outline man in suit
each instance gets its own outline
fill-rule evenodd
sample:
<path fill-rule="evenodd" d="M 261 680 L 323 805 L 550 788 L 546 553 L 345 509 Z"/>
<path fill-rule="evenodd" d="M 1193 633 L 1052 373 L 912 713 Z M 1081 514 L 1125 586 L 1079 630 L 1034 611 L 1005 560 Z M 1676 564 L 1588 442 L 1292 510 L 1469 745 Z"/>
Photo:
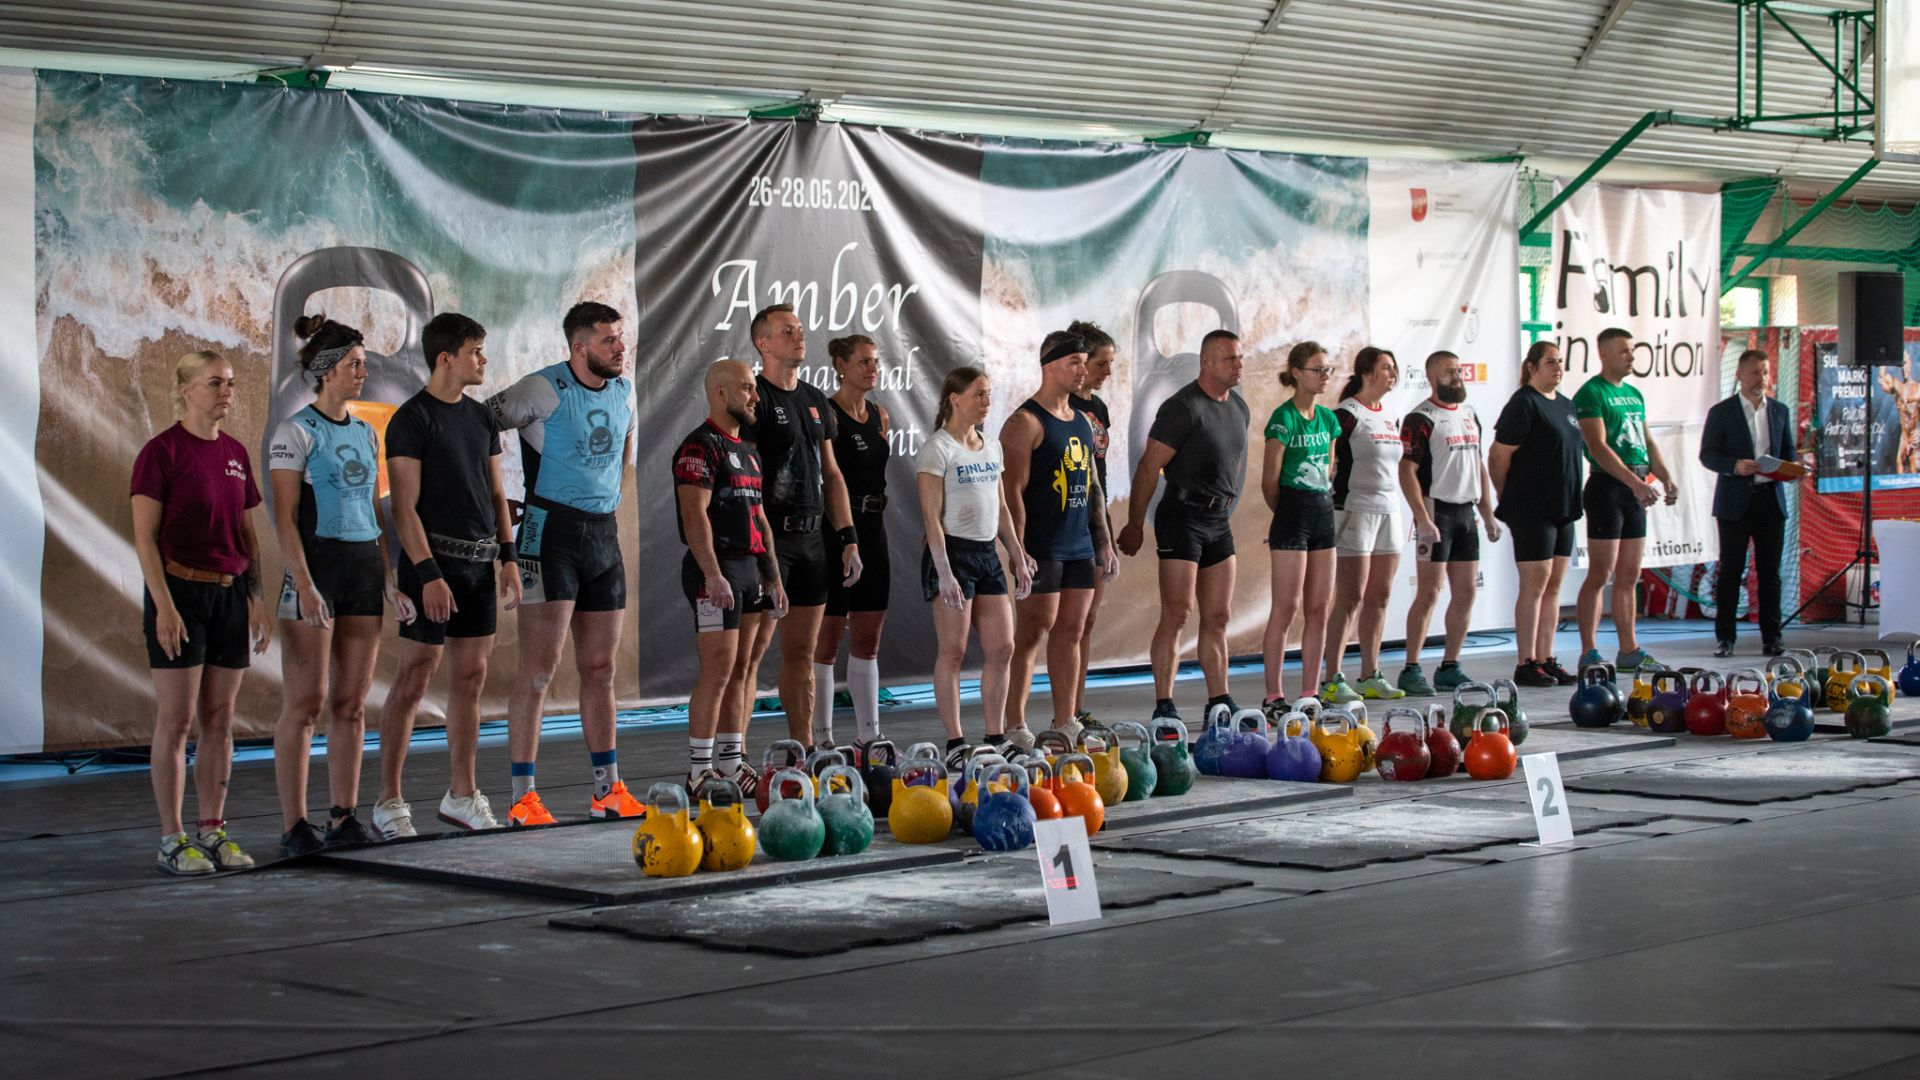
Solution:
<path fill-rule="evenodd" d="M 1796 455 L 1788 407 L 1767 395 L 1771 362 L 1765 352 L 1754 348 L 1739 356 L 1736 373 L 1737 392 L 1709 409 L 1698 455 L 1703 466 L 1719 474 L 1713 505 L 1721 547 L 1715 594 L 1716 657 L 1727 657 L 1733 653 L 1737 610 L 1743 583 L 1748 543 L 1754 547 L 1759 583 L 1759 622 L 1765 655 L 1782 653 L 1780 604 L 1782 555 L 1786 507 L 1782 483 L 1762 474 L 1756 459 L 1767 455 L 1792 463 Z"/>

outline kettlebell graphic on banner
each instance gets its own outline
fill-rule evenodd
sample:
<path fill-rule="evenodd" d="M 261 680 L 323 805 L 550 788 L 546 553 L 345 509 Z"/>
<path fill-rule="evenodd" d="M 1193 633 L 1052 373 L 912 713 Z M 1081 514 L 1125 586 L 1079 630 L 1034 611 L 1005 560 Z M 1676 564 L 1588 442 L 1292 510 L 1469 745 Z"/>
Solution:
<path fill-rule="evenodd" d="M 433 313 L 432 290 L 423 272 L 409 260 L 393 252 L 369 247 L 334 247 L 312 251 L 294 260 L 279 277 L 273 302 L 272 343 L 267 421 L 263 430 L 260 461 L 267 460 L 270 441 L 281 422 L 313 401 L 313 390 L 298 361 L 300 342 L 292 329 L 315 293 L 338 288 L 360 288 L 391 293 L 400 300 L 406 321 L 397 350 L 389 355 L 366 350 L 367 375 L 360 398 L 348 403 L 349 411 L 373 427 L 376 437 L 376 461 L 343 466 L 343 477 L 351 484 L 371 470 L 377 475 L 378 495 L 383 499 L 389 494 L 383 452 L 387 422 L 397 407 L 426 386 L 427 372 L 420 346 L 420 332 Z M 385 337 L 385 328 L 360 327 L 369 337 Z"/>
<path fill-rule="evenodd" d="M 1203 271 L 1181 270 L 1162 273 L 1151 280 L 1142 291 L 1136 307 L 1132 378 L 1133 402 L 1128 444 L 1130 456 L 1126 463 L 1109 462 L 1110 475 L 1130 475 L 1133 464 L 1143 456 L 1153 418 L 1166 399 L 1196 377 L 1198 352 L 1180 352 L 1170 356 L 1161 352 L 1155 339 L 1154 318 L 1160 309 L 1179 304 L 1197 304 L 1212 308 L 1218 315 L 1217 325 L 1206 328 L 1239 332 L 1235 300 L 1221 280 Z"/>
<path fill-rule="evenodd" d="M 610 426 L 611 417 L 607 410 L 595 408 L 588 411 L 587 418 L 589 429 L 587 440 L 588 453 L 594 455 L 603 455 L 611 452 L 613 448 L 613 436 Z"/>

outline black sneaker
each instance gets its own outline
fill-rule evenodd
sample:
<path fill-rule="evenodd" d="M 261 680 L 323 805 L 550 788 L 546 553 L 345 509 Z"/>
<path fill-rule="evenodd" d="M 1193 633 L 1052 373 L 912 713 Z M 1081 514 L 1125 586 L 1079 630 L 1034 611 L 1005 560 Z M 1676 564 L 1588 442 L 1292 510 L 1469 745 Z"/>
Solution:
<path fill-rule="evenodd" d="M 326 845 L 319 830 L 309 821 L 303 819 L 281 837 L 280 846 L 281 855 L 289 858 L 310 854 L 322 850 Z"/>
<path fill-rule="evenodd" d="M 1180 720 L 1181 718 L 1176 706 L 1170 703 L 1157 703 L 1150 719 L 1165 719 Z"/>
<path fill-rule="evenodd" d="M 1717 642 L 1713 655 L 1717 658 L 1724 658 L 1729 657 L 1733 654 L 1735 646 L 1734 642 L 1730 640 L 1726 640 Z"/>
<path fill-rule="evenodd" d="M 1782 642 L 1774 641 L 1763 644 L 1763 654 L 1768 657 L 1775 657 L 1783 655 L 1786 650 Z"/>
<path fill-rule="evenodd" d="M 1553 677 L 1557 685 L 1564 686 L 1576 685 L 1579 681 L 1579 677 L 1573 673 L 1567 671 L 1558 664 L 1557 659 L 1552 657 L 1538 663 L 1539 667 L 1547 674 Z"/>
<path fill-rule="evenodd" d="M 1540 661 L 1529 661 L 1516 666 L 1512 680 L 1519 686 L 1536 688 L 1553 687 L 1560 685 L 1557 677 L 1546 670 Z"/>
<path fill-rule="evenodd" d="M 327 828 L 324 834 L 324 845 L 329 847 L 379 843 L 378 838 L 363 825 L 355 815 L 350 814 Z"/>

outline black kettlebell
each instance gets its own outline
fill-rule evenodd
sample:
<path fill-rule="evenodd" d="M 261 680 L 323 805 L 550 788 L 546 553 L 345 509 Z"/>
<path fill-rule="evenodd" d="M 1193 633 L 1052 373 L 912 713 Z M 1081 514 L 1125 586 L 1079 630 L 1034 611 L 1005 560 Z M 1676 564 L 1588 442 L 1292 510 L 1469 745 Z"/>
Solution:
<path fill-rule="evenodd" d="M 1609 727 L 1619 719 L 1623 711 L 1618 692 L 1611 680 L 1607 667 L 1603 664 L 1590 664 L 1581 671 L 1581 684 L 1573 693 L 1569 702 L 1569 715 L 1577 727 Z"/>
<path fill-rule="evenodd" d="M 895 745 L 888 740 L 876 739 L 862 747 L 858 768 L 866 789 L 869 807 L 877 819 L 885 817 L 891 807 L 893 781 L 897 772 L 898 754 Z"/>

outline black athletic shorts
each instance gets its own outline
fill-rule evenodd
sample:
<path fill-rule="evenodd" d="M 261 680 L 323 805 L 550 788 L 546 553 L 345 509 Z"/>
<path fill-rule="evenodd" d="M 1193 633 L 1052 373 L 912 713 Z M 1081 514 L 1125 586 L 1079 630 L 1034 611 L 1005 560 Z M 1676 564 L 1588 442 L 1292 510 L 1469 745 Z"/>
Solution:
<path fill-rule="evenodd" d="M 1647 512 L 1628 487 L 1604 472 L 1595 471 L 1587 479 L 1582 496 L 1588 539 L 1617 540 L 1645 538 L 1647 532 Z"/>
<path fill-rule="evenodd" d="M 1065 590 L 1083 589 L 1090 590 L 1094 588 L 1096 576 L 1093 558 L 1071 560 L 1038 560 L 1038 568 L 1034 576 L 1031 595 L 1055 593 Z"/>
<path fill-rule="evenodd" d="M 946 536 L 945 544 L 949 567 L 966 598 L 972 599 L 978 596 L 1003 596 L 1008 594 L 1008 588 L 1001 562 L 993 541 L 979 541 Z M 922 580 L 924 598 L 930 602 L 939 599 L 939 583 L 929 549 L 923 549 Z"/>
<path fill-rule="evenodd" d="M 400 638 L 439 647 L 449 638 L 475 638 L 493 636 L 497 628 L 497 580 L 495 563 L 436 556 L 435 561 L 451 594 L 455 609 L 446 622 L 435 622 L 427 616 L 423 596 L 423 585 L 413 566 L 403 560 L 396 573 L 396 586 L 415 604 L 416 616 L 412 622 L 399 624 Z"/>
<path fill-rule="evenodd" d="M 1184 504 L 1163 496 L 1155 512 L 1154 521 L 1157 554 L 1160 559 L 1196 562 L 1201 569 L 1221 563 L 1235 554 L 1229 508 L 1210 510 Z"/>
<path fill-rule="evenodd" d="M 838 560 L 828 564 L 826 536 L 820 528 L 800 531 L 781 531 L 779 517 L 770 515 L 776 558 L 790 608 L 822 606 L 828 601 L 830 576 L 840 574 Z"/>
<path fill-rule="evenodd" d="M 250 666 L 250 642 L 245 575 L 237 576 L 230 585 L 185 580 L 169 574 L 165 579 L 173 603 L 182 620 L 186 635 L 176 659 L 168 659 L 159 646 L 156 630 L 157 610 L 150 595 L 143 589 L 143 623 L 150 669 L 184 669 L 203 665 L 242 670 Z"/>
<path fill-rule="evenodd" d="M 525 606 L 550 601 L 574 601 L 576 611 L 589 612 L 625 610 L 627 589 L 616 521 L 613 514 L 590 514 L 553 503 L 527 503 L 519 531 L 518 552 Z"/>
<path fill-rule="evenodd" d="M 316 538 L 303 538 L 303 547 L 310 574 L 332 617 L 370 616 L 378 618 L 384 613 L 384 574 L 378 541 L 353 542 Z M 283 575 L 276 616 L 283 620 L 299 621 L 304 617 L 299 608 L 299 596 L 291 572 Z"/>
<path fill-rule="evenodd" d="M 1571 557 L 1575 545 L 1576 519 L 1561 522 L 1532 518 L 1508 518 L 1504 523 L 1513 545 L 1515 562 L 1520 563 L 1543 561 L 1558 557 Z"/>
<path fill-rule="evenodd" d="M 753 556 L 723 556 L 719 558 L 721 572 L 731 586 L 733 601 L 731 608 L 724 610 L 707 599 L 704 574 L 689 551 L 683 558 L 681 577 L 683 591 L 694 611 L 696 632 L 735 630 L 739 629 L 741 616 L 771 609 L 771 598 L 764 595 L 757 562 Z"/>
<path fill-rule="evenodd" d="M 1431 507 L 1433 521 L 1439 532 L 1438 541 L 1418 544 L 1418 559 L 1436 563 L 1461 562 L 1477 562 L 1480 557 L 1480 538 L 1474 504 L 1458 504 L 1434 500 Z"/>
<path fill-rule="evenodd" d="M 828 564 L 835 572 L 829 574 L 826 615 L 843 617 L 851 612 L 887 611 L 890 593 L 890 557 L 883 513 L 854 513 L 853 519 L 863 570 L 861 578 L 851 587 L 844 586 L 838 569 L 842 564 L 844 546 L 830 540 L 827 544 Z"/>
<path fill-rule="evenodd" d="M 1317 551 L 1335 547 L 1335 531 L 1334 512 L 1331 494 L 1281 486 L 1278 490 L 1275 510 L 1268 537 L 1269 548 L 1275 550 Z"/>

